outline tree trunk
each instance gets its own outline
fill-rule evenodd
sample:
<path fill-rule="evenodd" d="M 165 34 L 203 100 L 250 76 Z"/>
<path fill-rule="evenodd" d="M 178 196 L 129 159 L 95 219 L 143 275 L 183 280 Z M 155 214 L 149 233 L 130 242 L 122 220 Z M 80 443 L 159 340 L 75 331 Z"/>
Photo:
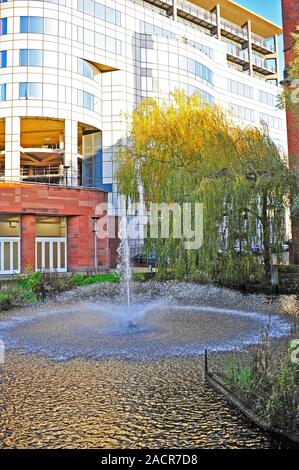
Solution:
<path fill-rule="evenodd" d="M 262 196 L 262 223 L 263 235 L 264 257 L 264 261 L 265 267 L 267 272 L 270 272 L 271 268 L 271 257 L 270 234 L 270 230 L 268 214 L 268 199 L 267 192 L 265 191 Z"/>

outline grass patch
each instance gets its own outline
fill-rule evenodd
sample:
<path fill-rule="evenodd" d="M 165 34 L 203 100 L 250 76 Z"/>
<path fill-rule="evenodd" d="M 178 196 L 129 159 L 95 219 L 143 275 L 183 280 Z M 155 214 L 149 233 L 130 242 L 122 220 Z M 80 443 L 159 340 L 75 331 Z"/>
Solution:
<path fill-rule="evenodd" d="M 77 274 L 73 275 L 70 279 L 70 282 L 75 286 L 84 286 L 93 284 L 97 283 L 114 282 L 119 282 L 120 278 L 120 276 L 116 273 L 110 273 L 106 274 L 101 274 L 91 275 Z"/>

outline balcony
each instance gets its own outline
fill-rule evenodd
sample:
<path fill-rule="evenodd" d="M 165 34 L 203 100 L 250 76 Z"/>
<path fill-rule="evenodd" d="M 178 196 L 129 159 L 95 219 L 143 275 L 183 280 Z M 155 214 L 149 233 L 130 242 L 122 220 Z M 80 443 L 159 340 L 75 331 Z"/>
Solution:
<path fill-rule="evenodd" d="M 177 15 L 182 18 L 205 28 L 215 35 L 217 23 L 217 19 L 215 14 L 205 9 L 187 2 L 177 1 Z M 241 27 L 230 21 L 223 18 L 221 20 L 221 32 L 223 36 L 233 40 L 245 47 L 248 42 L 248 32 L 246 27 Z M 262 54 L 267 55 L 275 53 L 275 44 L 264 38 L 252 32 L 251 38 L 252 42 L 252 48 L 256 51 Z M 146 2 L 162 9 L 170 15 L 173 13 L 172 8 L 172 0 L 145 0 Z"/>
<path fill-rule="evenodd" d="M 235 45 L 230 43 L 226 43 L 227 55 L 228 60 L 243 66 L 249 63 L 248 50 L 245 50 Z"/>
<path fill-rule="evenodd" d="M 246 28 L 243 28 L 227 20 L 221 19 L 221 31 L 223 36 L 233 40 L 244 46 L 248 43 L 248 32 Z"/>
<path fill-rule="evenodd" d="M 197 24 L 206 28 L 207 29 L 211 30 L 215 28 L 217 24 L 217 19 L 215 14 L 211 12 L 200 7 L 194 7 L 185 3 L 179 2 L 177 4 L 177 12 L 178 16 L 193 23 Z"/>
<path fill-rule="evenodd" d="M 144 0 L 148 3 L 152 5 L 162 9 L 166 11 L 172 8 L 172 0 L 165 1 L 161 0 Z"/>
<path fill-rule="evenodd" d="M 253 67 L 254 71 L 266 76 L 272 75 L 277 73 L 277 66 L 268 62 L 268 61 L 258 56 L 254 55 L 253 56 Z"/>
<path fill-rule="evenodd" d="M 272 54 L 276 52 L 274 43 L 272 43 L 254 33 L 252 33 L 252 38 L 251 36 L 252 42 L 252 48 L 257 51 L 263 54 Z"/>

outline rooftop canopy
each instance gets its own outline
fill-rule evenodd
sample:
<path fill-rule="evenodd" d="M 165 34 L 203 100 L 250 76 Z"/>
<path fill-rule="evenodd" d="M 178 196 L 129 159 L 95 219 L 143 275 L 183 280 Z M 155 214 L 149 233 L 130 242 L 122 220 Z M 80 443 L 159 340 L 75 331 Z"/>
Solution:
<path fill-rule="evenodd" d="M 224 19 L 228 20 L 237 25 L 242 26 L 250 19 L 252 23 L 252 31 L 257 34 L 265 38 L 267 38 L 283 32 L 282 28 L 278 25 L 271 22 L 231 0 L 189 0 L 190 2 L 210 11 L 214 9 L 218 3 L 221 8 L 221 15 Z"/>

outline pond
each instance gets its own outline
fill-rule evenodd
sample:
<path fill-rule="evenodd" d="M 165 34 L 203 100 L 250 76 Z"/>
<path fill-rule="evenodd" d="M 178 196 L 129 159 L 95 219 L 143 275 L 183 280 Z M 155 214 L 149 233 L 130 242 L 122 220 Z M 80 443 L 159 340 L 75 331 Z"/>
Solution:
<path fill-rule="evenodd" d="M 287 447 L 287 443 L 277 440 L 258 429 L 204 383 L 203 354 L 205 348 L 218 352 L 241 350 L 259 341 L 262 329 L 268 328 L 274 341 L 290 334 L 293 313 L 297 314 L 297 300 L 286 297 L 245 296 L 222 289 L 203 286 L 146 283 L 135 286 L 135 294 L 129 311 L 122 303 L 117 286 L 93 286 L 72 292 L 58 299 L 54 307 L 50 301 L 37 307 L 3 315 L 0 324 L 0 338 L 5 342 L 5 363 L 0 365 L 0 420 L 0 447 L 6 447 L 139 448 L 191 448 L 231 448 L 262 447 L 266 448 Z"/>

